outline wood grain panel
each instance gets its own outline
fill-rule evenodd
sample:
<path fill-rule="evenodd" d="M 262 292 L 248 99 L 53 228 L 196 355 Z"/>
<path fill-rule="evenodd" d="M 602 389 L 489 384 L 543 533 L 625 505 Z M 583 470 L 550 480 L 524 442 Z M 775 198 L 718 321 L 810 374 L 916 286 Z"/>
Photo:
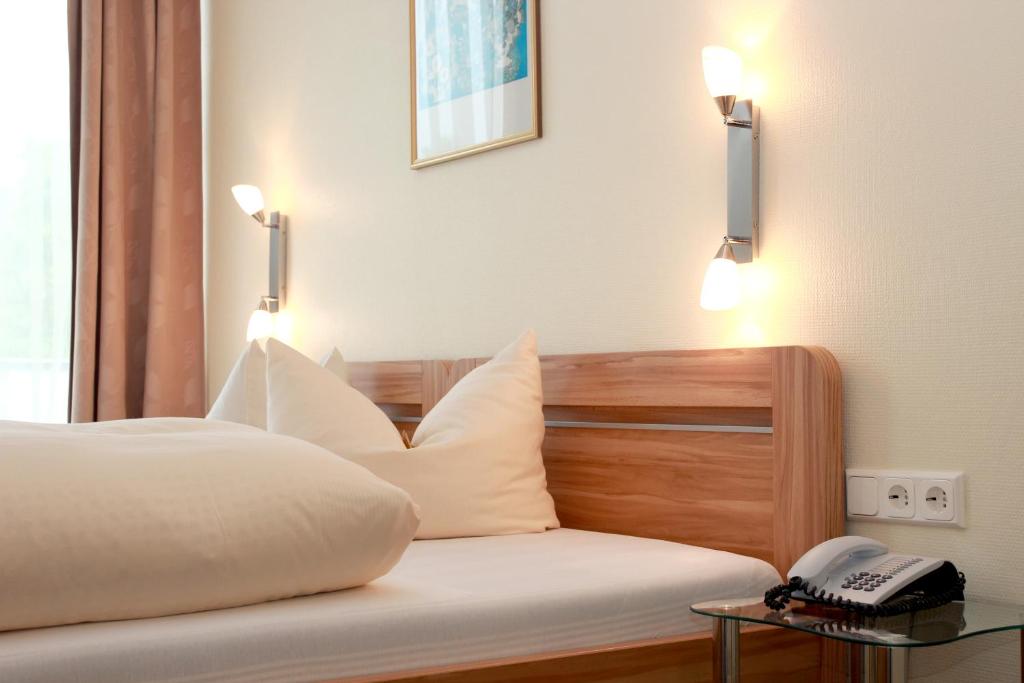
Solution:
<path fill-rule="evenodd" d="M 422 403 L 423 361 L 386 361 L 384 362 L 362 362 L 348 363 L 350 383 L 377 404 L 407 404 L 418 405 Z"/>
<path fill-rule="evenodd" d="M 775 563 L 783 574 L 810 548 L 843 532 L 845 510 L 842 441 L 842 383 L 838 364 L 828 351 L 815 347 L 782 347 L 773 349 L 773 420 L 775 509 L 774 523 Z"/>
<path fill-rule="evenodd" d="M 756 407 L 771 407 L 772 359 L 770 348 L 747 349 L 563 355 L 541 357 L 545 403 L 552 405 L 595 406 Z"/>
<path fill-rule="evenodd" d="M 463 377 L 476 367 L 484 363 L 488 359 L 477 359 L 471 358 L 452 361 L 440 360 L 424 361 L 423 368 L 422 413 L 424 417 L 442 397 Z"/>
<path fill-rule="evenodd" d="M 333 683 L 386 683 L 392 681 L 405 681 L 422 683 L 577 683 L 581 681 L 611 683 L 712 683 L 710 637 L 705 634 L 692 634 L 676 638 L 620 644 L 605 647 L 434 668 L 418 671 L 337 680 Z M 741 635 L 742 679 L 745 683 L 816 682 L 819 668 L 817 640 L 812 636 L 783 629 L 757 627 L 743 630 Z"/>
<path fill-rule="evenodd" d="M 417 418 L 421 417 L 422 409 L 420 404 L 388 403 L 378 403 L 378 407 L 389 417 L 394 421 L 411 418 Z"/>
<path fill-rule="evenodd" d="M 562 526 L 651 537 L 742 553 L 771 561 L 773 449 L 771 435 L 727 432 L 690 432 L 602 429 L 578 429 L 548 428 L 543 448 L 549 491 L 554 498 Z"/>

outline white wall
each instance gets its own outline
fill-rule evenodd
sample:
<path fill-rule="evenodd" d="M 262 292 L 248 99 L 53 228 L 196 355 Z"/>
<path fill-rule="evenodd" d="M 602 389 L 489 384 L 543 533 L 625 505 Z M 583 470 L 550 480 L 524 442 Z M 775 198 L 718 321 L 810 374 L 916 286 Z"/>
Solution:
<path fill-rule="evenodd" d="M 845 374 L 847 459 L 851 465 L 965 469 L 969 477 L 967 530 L 857 524 L 850 531 L 880 537 L 899 549 L 950 557 L 967 573 L 969 593 L 1024 601 L 1024 466 L 1024 262 L 1024 80 L 1019 42 L 1024 6 L 1019 0 L 778 0 L 771 2 L 704 0 L 546 0 L 542 16 L 544 139 L 418 171 L 409 170 L 408 18 L 406 0 L 209 0 L 209 385 L 214 396 L 243 342 L 246 319 L 266 285 L 265 237 L 234 205 L 228 189 L 235 182 L 257 182 L 292 222 L 289 309 L 296 347 L 318 355 L 337 342 L 352 359 L 455 357 L 491 353 L 526 326 L 535 326 L 547 353 L 801 343 L 826 345 L 838 358 Z M 732 314 L 704 313 L 697 304 L 703 270 L 718 245 L 724 224 L 724 131 L 702 83 L 699 49 L 707 43 L 726 43 L 743 52 L 762 106 L 762 259 L 746 270 L 748 302 Z M 914 660 L 914 672 L 1011 680 L 1018 656 L 1014 639 L 994 637 Z"/>

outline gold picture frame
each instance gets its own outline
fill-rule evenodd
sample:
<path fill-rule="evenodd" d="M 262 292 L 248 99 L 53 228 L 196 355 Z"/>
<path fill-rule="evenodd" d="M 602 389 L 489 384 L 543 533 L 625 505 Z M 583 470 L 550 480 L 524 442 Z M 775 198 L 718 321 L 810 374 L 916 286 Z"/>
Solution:
<path fill-rule="evenodd" d="M 491 54 L 481 49 L 470 55 L 450 47 L 454 44 L 483 45 L 483 40 L 469 41 L 450 38 L 458 31 L 485 30 L 498 24 L 494 21 L 473 27 L 454 14 L 460 4 L 438 0 L 409 0 L 411 168 L 418 169 L 541 137 L 541 88 L 539 0 L 467 0 L 477 3 L 478 13 L 502 11 L 502 30 L 518 27 L 521 32 L 502 33 L 502 51 Z M 449 10 L 443 41 L 447 48 L 448 66 L 456 63 L 456 69 L 439 70 L 441 77 L 431 73 L 425 59 L 429 54 L 438 56 L 441 41 L 430 34 L 438 29 L 438 21 L 427 23 L 426 18 L 438 19 L 436 13 L 441 6 Z M 451 74 L 459 67 L 470 77 L 459 79 Z M 488 68 L 470 67 L 469 59 L 478 59 Z M 494 116 L 499 104 L 502 116 Z"/>

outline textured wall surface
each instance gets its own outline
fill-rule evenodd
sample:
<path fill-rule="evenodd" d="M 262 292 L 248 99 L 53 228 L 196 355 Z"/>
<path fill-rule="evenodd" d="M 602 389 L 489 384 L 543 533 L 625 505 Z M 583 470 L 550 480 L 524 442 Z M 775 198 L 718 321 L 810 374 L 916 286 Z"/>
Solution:
<path fill-rule="evenodd" d="M 288 309 L 295 346 L 316 355 L 337 343 L 355 359 L 446 357 L 490 354 L 528 325 L 536 328 L 547 353 L 817 343 L 836 354 L 845 376 L 847 458 L 849 465 L 964 469 L 968 476 L 967 530 L 872 524 L 851 525 L 851 532 L 877 537 L 902 550 L 950 557 L 968 574 L 970 594 L 1024 601 L 1024 418 L 1024 123 L 1024 77 L 1019 42 L 1024 6 L 1020 0 L 837 0 L 754 2 L 710 0 L 545 0 L 542 18 L 544 139 L 418 171 L 409 170 L 408 18 L 406 0 L 216 0 L 208 4 L 208 109 L 209 383 L 214 397 L 243 343 L 246 319 L 266 285 L 266 237 L 233 204 L 228 187 L 237 181 L 261 184 L 272 207 L 288 213 L 292 226 Z M 731 45 L 744 55 L 762 112 L 762 259 L 744 269 L 746 301 L 737 311 L 717 315 L 698 308 L 699 286 L 724 228 L 724 131 L 703 86 L 699 49 L 710 42 Z M 1013 680 L 1020 659 L 1015 639 L 995 636 L 913 657 L 913 674 L 934 680 Z"/>

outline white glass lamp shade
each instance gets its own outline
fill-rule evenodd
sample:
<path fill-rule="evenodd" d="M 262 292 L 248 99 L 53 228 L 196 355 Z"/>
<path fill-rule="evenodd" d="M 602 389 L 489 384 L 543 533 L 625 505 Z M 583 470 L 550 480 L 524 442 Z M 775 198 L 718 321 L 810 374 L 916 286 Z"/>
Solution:
<path fill-rule="evenodd" d="M 732 309 L 738 304 L 740 297 L 740 286 L 738 266 L 734 260 L 728 258 L 716 257 L 710 263 L 706 271 L 700 298 L 700 306 L 706 310 L 719 311 Z"/>
<path fill-rule="evenodd" d="M 248 185 L 240 184 L 232 187 L 232 192 L 238 204 L 247 215 L 256 215 L 263 211 L 264 207 L 264 202 L 262 194 L 259 188 L 253 185 Z"/>
<path fill-rule="evenodd" d="M 273 336 L 274 330 L 274 318 L 272 313 L 264 309 L 257 309 L 252 314 L 249 320 L 246 336 L 246 341 L 249 342 Z"/>
<path fill-rule="evenodd" d="M 702 49 L 702 57 L 705 81 L 711 97 L 736 96 L 740 91 L 742 83 L 742 60 L 738 54 L 728 48 L 717 46 L 707 46 Z"/>

